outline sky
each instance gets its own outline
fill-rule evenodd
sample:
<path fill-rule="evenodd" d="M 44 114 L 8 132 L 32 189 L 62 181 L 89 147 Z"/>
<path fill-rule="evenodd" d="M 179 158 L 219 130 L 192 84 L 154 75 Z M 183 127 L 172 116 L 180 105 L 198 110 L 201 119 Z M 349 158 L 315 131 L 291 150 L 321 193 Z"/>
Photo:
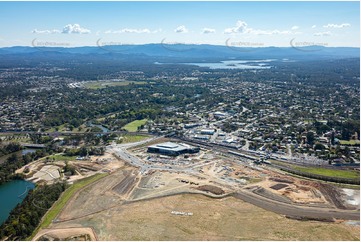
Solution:
<path fill-rule="evenodd" d="M 19 46 L 38 46 L 61 47 L 94 46 L 158 43 L 173 44 L 177 43 L 186 44 L 207 44 L 226 45 L 238 47 L 297 46 L 320 45 L 328 47 L 359 47 L 360 37 L 360 5 L 359 1 L 349 2 L 274 2 L 267 2 L 0 2 L 0 47 Z"/>

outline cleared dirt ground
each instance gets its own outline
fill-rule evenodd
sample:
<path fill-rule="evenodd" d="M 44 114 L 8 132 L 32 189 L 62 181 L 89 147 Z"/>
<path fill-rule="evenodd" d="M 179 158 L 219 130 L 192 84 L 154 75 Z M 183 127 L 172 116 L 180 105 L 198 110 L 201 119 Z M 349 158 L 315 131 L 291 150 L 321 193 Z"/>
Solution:
<path fill-rule="evenodd" d="M 135 169 L 129 168 L 127 169 L 117 171 L 103 179 L 91 186 L 89 186 L 82 190 L 73 197 L 69 202 L 64 209 L 60 214 L 57 219 L 58 221 L 62 221 L 85 216 L 102 211 L 109 208 L 122 204 L 122 198 L 116 193 L 111 190 L 131 173 Z"/>
<path fill-rule="evenodd" d="M 45 229 L 40 232 L 33 240 L 43 240 L 47 239 L 60 240 L 91 240 L 93 241 L 97 239 L 92 228 L 65 228 L 63 229 Z"/>
<path fill-rule="evenodd" d="M 61 228 L 82 226 L 87 227 L 93 227 L 99 240 L 359 240 L 359 226 L 311 221 L 303 221 L 291 220 L 231 197 L 219 199 L 214 199 L 199 195 L 184 194 L 128 204 L 83 218 L 61 223 L 52 224 L 52 228 Z M 192 212 L 193 216 L 172 215 L 171 211 Z"/>

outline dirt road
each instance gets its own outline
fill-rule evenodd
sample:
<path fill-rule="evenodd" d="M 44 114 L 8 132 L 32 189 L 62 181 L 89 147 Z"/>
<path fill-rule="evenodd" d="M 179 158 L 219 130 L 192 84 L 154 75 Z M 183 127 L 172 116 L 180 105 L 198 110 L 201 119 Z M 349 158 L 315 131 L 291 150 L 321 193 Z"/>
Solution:
<path fill-rule="evenodd" d="M 248 191 L 243 190 L 242 192 L 235 193 L 234 197 L 238 198 L 244 201 L 273 212 L 291 217 L 308 219 L 321 220 L 343 219 L 348 220 L 360 220 L 360 211 L 352 210 L 347 210 L 324 208 L 304 206 L 299 206 L 292 204 L 285 203 L 273 200 L 271 200 Z"/>
<path fill-rule="evenodd" d="M 88 235 L 91 241 L 95 241 L 98 239 L 97 238 L 92 228 L 80 227 L 82 228 L 68 228 L 48 229 L 44 229 L 39 232 L 33 239 L 33 241 L 37 241 L 38 240 L 43 236 L 45 235 L 54 238 L 62 240 L 64 240 L 77 236 L 81 236 Z"/>

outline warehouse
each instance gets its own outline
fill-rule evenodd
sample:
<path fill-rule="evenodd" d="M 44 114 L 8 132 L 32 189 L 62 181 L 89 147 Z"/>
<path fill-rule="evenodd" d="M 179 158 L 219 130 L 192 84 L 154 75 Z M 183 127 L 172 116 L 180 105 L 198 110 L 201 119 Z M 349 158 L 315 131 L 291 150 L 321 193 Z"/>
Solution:
<path fill-rule="evenodd" d="M 200 149 L 201 148 L 192 146 L 182 143 L 164 142 L 166 143 L 162 143 L 154 145 L 148 146 L 148 150 L 146 150 L 150 153 L 157 153 L 166 155 L 175 156 L 182 154 L 189 153 L 195 153 L 199 152 Z"/>

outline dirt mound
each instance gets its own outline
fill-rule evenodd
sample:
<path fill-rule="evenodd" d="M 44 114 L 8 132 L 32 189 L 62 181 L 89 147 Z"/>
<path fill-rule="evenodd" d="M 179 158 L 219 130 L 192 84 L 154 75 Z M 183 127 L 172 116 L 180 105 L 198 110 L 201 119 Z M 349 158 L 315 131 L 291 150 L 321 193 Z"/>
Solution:
<path fill-rule="evenodd" d="M 293 184 L 294 182 L 290 180 L 282 178 L 270 178 L 268 179 L 276 182 L 284 183 Z"/>
<path fill-rule="evenodd" d="M 196 188 L 197 189 L 203 191 L 209 192 L 214 194 L 217 195 L 222 195 L 226 192 L 220 188 L 215 186 L 209 185 L 203 185 Z"/>
<path fill-rule="evenodd" d="M 86 227 L 81 227 L 77 228 L 68 228 L 44 229 L 38 232 L 38 234 L 32 239 L 35 241 L 57 241 L 61 240 L 66 241 L 66 240 L 75 241 L 93 241 L 97 240 L 96 234 L 95 233 L 92 228 Z"/>
<path fill-rule="evenodd" d="M 275 190 L 279 190 L 283 188 L 288 187 L 288 185 L 280 183 L 277 183 L 277 184 L 270 187 L 270 188 Z"/>
<path fill-rule="evenodd" d="M 341 196 L 342 198 L 342 196 L 339 190 L 335 187 L 331 185 L 323 183 L 302 180 L 301 179 L 300 184 L 313 187 L 319 190 L 324 196 L 329 203 L 334 204 L 337 208 L 342 209 L 347 209 L 347 208 L 343 203 Z"/>

